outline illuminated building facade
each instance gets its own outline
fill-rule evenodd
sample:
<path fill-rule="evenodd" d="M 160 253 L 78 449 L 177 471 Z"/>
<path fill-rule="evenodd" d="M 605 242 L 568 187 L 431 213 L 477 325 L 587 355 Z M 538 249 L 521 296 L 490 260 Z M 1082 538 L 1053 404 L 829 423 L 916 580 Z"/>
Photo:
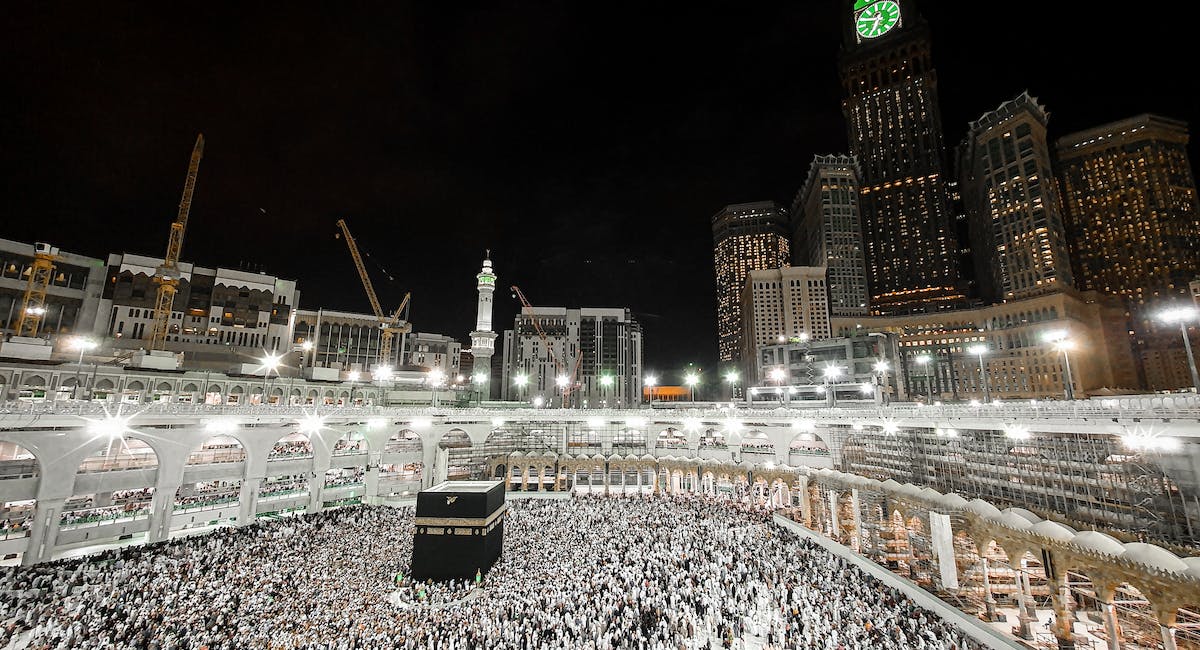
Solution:
<path fill-rule="evenodd" d="M 843 105 L 851 151 L 859 163 L 861 187 L 860 209 L 872 313 L 905 313 L 957 306 L 966 298 L 958 267 L 956 235 L 950 214 L 944 166 L 944 147 L 928 28 L 911 0 L 859 0 L 844 5 L 845 27 L 840 69 L 845 95 Z"/>
<path fill-rule="evenodd" d="M 38 335 L 74 333 L 79 334 L 92 334 L 101 293 L 106 278 L 103 260 L 63 251 L 59 251 L 47 290 L 45 306 L 47 311 L 42 319 Z M 0 239 L 0 334 L 14 333 L 19 317 L 24 295 L 28 285 L 35 255 L 35 244 Z"/>
<path fill-rule="evenodd" d="M 514 328 L 503 332 L 503 369 L 500 384 L 500 399 L 523 401 L 546 407 L 612 408 L 636 406 L 642 394 L 643 336 L 641 327 L 627 308 L 584 308 L 534 307 L 531 311 L 523 311 L 514 317 Z M 574 388 L 564 392 L 559 377 Z"/>
<path fill-rule="evenodd" d="M 1152 115 L 1143 115 L 1062 137 L 1056 142 L 1057 165 L 1072 244 L 1071 254 L 1079 287 L 1126 297 L 1135 311 L 1161 297 L 1181 297 L 1200 270 L 1200 223 L 1195 182 L 1186 149 L 1189 136 L 1184 122 Z"/>
<path fill-rule="evenodd" d="M 868 294 L 862 232 L 859 213 L 859 187 L 857 166 L 853 157 L 842 155 L 815 156 L 810 168 L 808 176 L 792 205 L 793 240 L 792 247 L 794 266 L 826 267 L 829 311 L 837 315 L 866 315 L 868 311 Z"/>
<path fill-rule="evenodd" d="M 969 220 L 978 282 L 982 297 L 989 302 L 1019 299 L 1074 285 L 1069 260 L 1068 243 L 1052 172 L 1050 151 L 1045 137 L 1048 114 L 1036 99 L 1025 92 L 971 123 L 969 133 L 960 147 L 959 157 L 962 194 Z"/>
<path fill-rule="evenodd" d="M 1100 389 L 1129 389 L 1138 386 L 1138 375 L 1125 326 L 1124 309 L 1119 300 L 1094 292 L 1068 290 L 982 307 L 940 313 L 832 319 L 833 336 L 849 336 L 885 331 L 899 336 L 900 375 L 904 383 L 903 392 L 916 399 L 985 399 L 1042 398 L 1063 399 L 1069 361 L 1075 396 L 1081 398 Z M 1045 333 L 1057 330 L 1065 331 L 1070 346 L 1065 354 L 1043 339 Z M 976 345 L 984 346 L 982 377 L 980 372 L 981 358 L 969 350 Z"/>
<path fill-rule="evenodd" d="M 717 304 L 719 360 L 724 361 L 737 361 L 742 348 L 742 306 L 740 300 L 749 272 L 753 270 L 776 269 L 788 266 L 790 258 L 788 213 L 775 201 L 728 205 L 712 217 L 712 228 L 714 244 L 714 259 L 717 289 Z"/>
<path fill-rule="evenodd" d="M 743 346 L 740 357 L 745 377 L 755 377 L 757 351 L 760 347 L 798 338 L 821 340 L 830 337 L 829 309 L 826 282 L 826 269 L 822 267 L 788 267 L 774 270 L 754 270 L 749 273 L 741 300 L 743 309 Z"/>

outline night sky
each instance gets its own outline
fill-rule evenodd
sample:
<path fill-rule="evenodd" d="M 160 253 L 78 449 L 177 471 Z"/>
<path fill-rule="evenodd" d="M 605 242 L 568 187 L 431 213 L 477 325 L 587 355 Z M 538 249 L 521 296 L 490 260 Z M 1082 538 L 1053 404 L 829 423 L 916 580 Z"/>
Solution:
<path fill-rule="evenodd" d="M 411 290 L 414 329 L 466 338 L 474 323 L 474 274 L 489 247 L 503 288 L 517 283 L 536 305 L 630 307 L 647 330 L 649 365 L 671 383 L 687 361 L 709 368 L 716 360 L 715 293 L 709 218 L 725 204 L 770 199 L 791 203 L 814 154 L 846 151 L 837 68 L 839 17 L 849 1 L 763 1 L 676 5 L 563 2 L 432 3 L 391 2 L 370 6 L 308 8 L 292 3 L 183 4 L 14 2 L 5 4 L 0 49 L 5 100 L 0 103 L 0 238 L 51 242 L 69 251 L 101 257 L 112 251 L 162 256 L 197 131 L 207 138 L 183 258 L 207 266 L 247 266 L 301 281 L 302 307 L 370 311 L 346 248 L 334 235 L 336 219 L 345 217 L 364 250 L 385 310 Z M 1148 111 L 1198 123 L 1195 45 L 1187 24 L 1162 3 L 1128 3 L 1117 13 L 1103 6 L 1024 0 L 999 3 L 922 2 L 922 11 L 931 24 L 947 145 L 961 141 L 968 122 L 1027 88 L 1051 110 L 1051 137 Z M 496 292 L 496 331 L 509 327 L 520 305 L 503 289 Z"/>

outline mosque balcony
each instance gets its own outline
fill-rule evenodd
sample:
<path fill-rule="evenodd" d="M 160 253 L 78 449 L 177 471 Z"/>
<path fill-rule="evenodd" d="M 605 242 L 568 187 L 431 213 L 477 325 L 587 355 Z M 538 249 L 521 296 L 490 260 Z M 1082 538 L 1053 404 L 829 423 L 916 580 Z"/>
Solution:
<path fill-rule="evenodd" d="M 312 468 L 313 462 L 312 456 L 299 456 L 275 459 L 271 459 L 267 461 L 267 476 L 288 475 L 292 475 L 306 473 Z"/>
<path fill-rule="evenodd" d="M 244 461 L 234 463 L 220 463 L 205 465 L 189 465 L 184 468 L 182 483 L 186 484 L 224 479 L 240 479 L 244 473 Z"/>
<path fill-rule="evenodd" d="M 149 529 L 150 521 L 149 512 L 144 510 L 114 519 L 104 519 L 92 521 L 82 521 L 69 524 L 65 523 L 60 524 L 56 544 L 60 546 L 70 544 L 112 539 L 145 532 Z"/>
<path fill-rule="evenodd" d="M 4 496 L 3 501 L 18 501 L 32 499 L 36 497 L 39 478 L 34 477 L 6 480 L 0 486 L 0 493 Z"/>
<path fill-rule="evenodd" d="M 79 473 L 75 475 L 74 494 L 89 494 L 109 492 L 127 489 L 137 489 L 157 485 L 158 468 L 150 469 L 129 469 L 95 473 Z"/>
<path fill-rule="evenodd" d="M 419 451 L 409 451 L 411 452 L 388 453 L 382 453 L 381 460 L 381 464 L 403 464 L 414 463 L 423 461 L 423 453 Z M 357 466 L 364 463 L 359 462 L 348 464 L 341 467 L 352 466 Z"/>

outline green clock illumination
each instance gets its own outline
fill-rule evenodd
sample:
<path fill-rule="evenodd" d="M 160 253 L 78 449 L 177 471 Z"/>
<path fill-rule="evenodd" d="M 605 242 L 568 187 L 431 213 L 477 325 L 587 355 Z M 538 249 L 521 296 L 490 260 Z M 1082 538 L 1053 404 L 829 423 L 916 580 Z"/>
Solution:
<path fill-rule="evenodd" d="M 893 0 L 881 0 L 866 7 L 856 18 L 856 30 L 861 37 L 871 39 L 882 36 L 899 24 L 901 15 L 899 4 Z"/>

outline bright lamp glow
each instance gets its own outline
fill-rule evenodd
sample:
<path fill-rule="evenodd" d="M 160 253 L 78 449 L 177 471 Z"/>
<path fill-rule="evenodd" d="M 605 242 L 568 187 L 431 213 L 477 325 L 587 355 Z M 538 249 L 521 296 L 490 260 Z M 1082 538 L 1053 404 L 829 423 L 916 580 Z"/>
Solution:
<path fill-rule="evenodd" d="M 825 368 L 823 372 L 824 376 L 828 378 L 836 378 L 841 374 L 842 370 L 840 367 L 831 365 Z"/>
<path fill-rule="evenodd" d="M 1068 336 L 1068 331 L 1061 329 L 1057 329 L 1055 330 L 1050 330 L 1042 333 L 1041 337 L 1043 341 L 1055 343 L 1056 342 L 1066 340 Z"/>
<path fill-rule="evenodd" d="M 529 381 L 528 375 L 521 374 L 523 375 L 518 375 L 513 378 L 514 384 L 519 387 L 525 387 Z"/>
<path fill-rule="evenodd" d="M 555 383 L 558 387 L 563 388 L 567 386 L 570 380 L 566 375 L 560 375 L 555 378 Z"/>
<path fill-rule="evenodd" d="M 697 430 L 701 428 L 702 424 L 700 420 L 696 418 L 685 418 L 682 423 L 683 428 L 684 430 L 693 431 Z"/>
<path fill-rule="evenodd" d="M 71 340 L 71 347 L 78 350 L 84 351 L 94 349 L 100 345 L 96 342 L 84 337 L 76 337 Z"/>
<path fill-rule="evenodd" d="M 1161 320 L 1168 323 L 1174 323 L 1191 321 L 1196 320 L 1200 313 L 1195 307 L 1176 307 L 1163 310 L 1156 316 Z"/>
<path fill-rule="evenodd" d="M 657 377 L 653 375 L 649 375 L 644 378 L 643 382 L 646 387 L 653 387 L 657 385 Z"/>
<path fill-rule="evenodd" d="M 689 373 L 685 375 L 685 384 L 690 387 L 694 386 L 699 383 L 699 377 L 694 373 Z"/>
<path fill-rule="evenodd" d="M 899 427 L 895 423 L 887 422 L 882 425 L 882 430 L 884 434 L 890 435 L 894 435 L 899 431 Z"/>
<path fill-rule="evenodd" d="M 106 411 L 105 416 L 99 419 L 87 419 L 89 433 L 98 438 L 105 438 L 110 440 L 114 440 L 122 438 L 126 432 L 130 431 L 129 424 L 133 415 L 124 416 L 119 411 L 115 414 L 111 414 Z"/>
<path fill-rule="evenodd" d="M 881 360 L 876 362 L 873 367 L 875 372 L 885 372 L 889 370 L 889 363 L 885 360 Z"/>
<path fill-rule="evenodd" d="M 311 351 L 315 345 L 310 341 L 304 341 L 301 345 L 302 350 L 307 351 Z"/>
<path fill-rule="evenodd" d="M 969 406 L 976 408 L 980 407 L 982 405 L 981 404 L 980 400 L 976 399 L 971 399 L 969 402 Z"/>
<path fill-rule="evenodd" d="M 540 396 L 538 396 L 533 399 L 533 403 L 535 407 L 539 407 L 540 408 L 544 403 L 544 399 Z"/>
<path fill-rule="evenodd" d="M 357 382 L 360 378 L 361 374 L 357 371 L 352 371 L 348 373 L 348 377 L 349 381 L 353 382 Z"/>
<path fill-rule="evenodd" d="M 983 345 L 972 345 L 967 348 L 967 351 L 971 354 L 975 355 L 980 356 L 988 352 L 988 348 Z"/>
<path fill-rule="evenodd" d="M 307 414 L 299 421 L 298 426 L 300 432 L 309 435 L 313 435 L 319 433 L 324 426 L 325 418 L 315 413 L 311 414 Z"/>
<path fill-rule="evenodd" d="M 783 369 L 779 368 L 773 368 L 769 373 L 769 378 L 773 381 L 781 382 L 787 377 L 787 373 Z"/>
<path fill-rule="evenodd" d="M 639 417 L 631 417 L 626 420 L 626 425 L 631 428 L 643 428 L 646 424 L 646 419 Z"/>
<path fill-rule="evenodd" d="M 874 385 L 868 382 L 863 382 L 860 387 L 860 392 L 865 395 L 874 395 Z"/>
<path fill-rule="evenodd" d="M 474 383 L 479 384 L 485 384 L 488 380 L 488 375 L 485 373 L 479 372 L 481 373 L 475 373 L 472 377 Z"/>
<path fill-rule="evenodd" d="M 260 368 L 265 369 L 269 373 L 277 370 L 281 361 L 282 356 L 272 353 L 268 353 L 259 359 L 260 361 Z"/>
<path fill-rule="evenodd" d="M 811 420 L 794 420 L 791 424 L 792 428 L 799 431 L 813 431 L 815 428 L 815 422 Z"/>
<path fill-rule="evenodd" d="M 932 361 L 932 357 L 928 355 L 924 354 L 914 358 L 915 362 L 922 366 L 927 364 Z"/>
<path fill-rule="evenodd" d="M 725 429 L 731 432 L 735 432 L 741 429 L 741 422 L 735 419 L 728 419 L 725 423 Z"/>
<path fill-rule="evenodd" d="M 736 370 L 732 370 L 727 372 L 725 376 L 725 380 L 731 384 L 736 383 L 739 379 L 739 374 Z"/>
<path fill-rule="evenodd" d="M 612 386 L 614 382 L 614 378 L 610 375 L 605 375 L 600 378 L 599 383 L 603 386 L 608 387 Z"/>
<path fill-rule="evenodd" d="M 373 374 L 375 379 L 382 381 L 386 381 L 390 380 L 393 374 L 393 370 L 390 366 L 384 365 L 376 368 Z"/>
<path fill-rule="evenodd" d="M 367 426 L 369 429 L 376 430 L 384 428 L 387 424 L 386 420 L 382 418 L 373 418 L 367 421 Z"/>
<path fill-rule="evenodd" d="M 445 374 L 441 369 L 434 368 L 427 374 L 427 383 L 432 386 L 440 386 L 447 376 Z"/>
<path fill-rule="evenodd" d="M 26 313 L 34 315 L 43 315 L 46 313 L 46 309 L 42 307 L 32 307 L 25 310 Z"/>
<path fill-rule="evenodd" d="M 1026 440 L 1030 438 L 1031 434 L 1027 427 L 1016 424 L 1012 424 L 1004 426 L 1004 430 L 1006 437 L 1017 440 Z"/>
<path fill-rule="evenodd" d="M 1144 433 L 1133 433 L 1122 436 L 1122 442 L 1128 449 L 1136 451 L 1173 451 L 1179 449 L 1181 445 L 1177 439 L 1167 437 L 1163 437 L 1156 434 Z"/>

